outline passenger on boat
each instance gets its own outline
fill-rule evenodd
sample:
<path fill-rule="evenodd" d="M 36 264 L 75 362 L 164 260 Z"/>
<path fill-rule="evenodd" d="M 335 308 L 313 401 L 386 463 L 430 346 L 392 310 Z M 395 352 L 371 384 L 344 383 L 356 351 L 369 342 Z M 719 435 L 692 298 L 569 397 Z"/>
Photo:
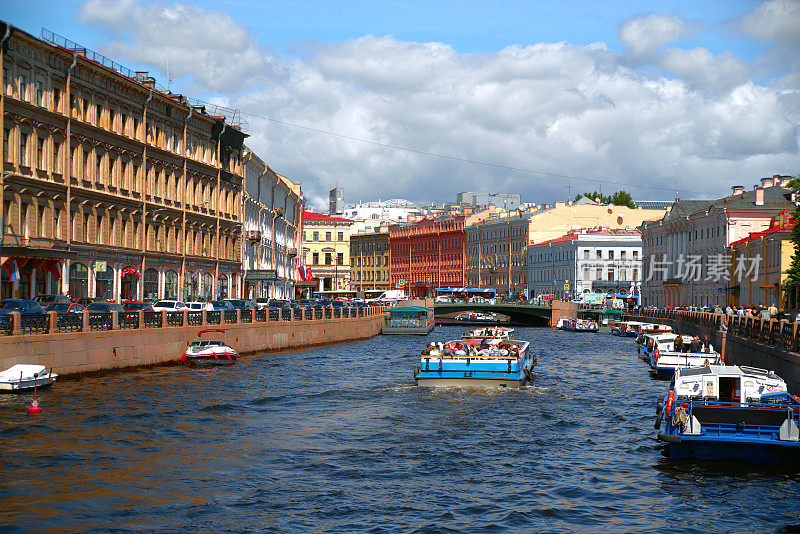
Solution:
<path fill-rule="evenodd" d="M 683 342 L 682 335 L 676 332 L 676 336 L 677 336 L 674 340 L 674 348 L 675 352 L 681 352 L 682 350 Z"/>
<path fill-rule="evenodd" d="M 433 345 L 433 343 L 431 343 L 425 347 L 422 351 L 422 355 L 430 355 Z"/>
<path fill-rule="evenodd" d="M 457 343 L 455 353 L 456 356 L 465 356 L 468 354 L 467 353 L 464 347 L 461 343 Z"/>
<path fill-rule="evenodd" d="M 702 345 L 699 336 L 696 335 L 692 341 L 691 340 L 690 348 L 690 352 L 694 353 L 698 353 L 701 351 Z"/>
<path fill-rule="evenodd" d="M 704 338 L 703 343 L 702 341 L 703 352 L 708 353 L 712 350 L 710 342 L 708 338 L 708 335 L 705 335 Z"/>
<path fill-rule="evenodd" d="M 442 352 L 444 356 L 452 356 L 453 354 L 453 352 L 450 346 L 449 345 L 445 345 L 443 350 Z"/>

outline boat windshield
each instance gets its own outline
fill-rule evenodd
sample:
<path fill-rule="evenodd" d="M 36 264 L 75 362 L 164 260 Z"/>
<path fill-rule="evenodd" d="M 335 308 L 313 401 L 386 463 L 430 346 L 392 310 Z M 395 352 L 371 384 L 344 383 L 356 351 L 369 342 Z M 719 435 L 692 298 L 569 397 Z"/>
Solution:
<path fill-rule="evenodd" d="M 198 347 L 211 346 L 218 346 L 224 344 L 220 341 L 216 340 L 206 340 L 202 341 L 198 341 L 192 342 L 192 346 Z"/>

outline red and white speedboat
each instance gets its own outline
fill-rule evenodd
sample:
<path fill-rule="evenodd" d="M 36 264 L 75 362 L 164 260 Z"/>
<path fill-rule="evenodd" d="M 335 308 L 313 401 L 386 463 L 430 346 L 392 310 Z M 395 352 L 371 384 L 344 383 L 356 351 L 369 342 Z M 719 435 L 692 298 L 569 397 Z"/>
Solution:
<path fill-rule="evenodd" d="M 187 349 L 181 357 L 181 361 L 193 365 L 207 365 L 211 366 L 228 365 L 235 363 L 238 358 L 238 353 L 233 349 L 227 345 L 227 337 L 225 329 L 214 328 L 206 329 L 200 331 L 196 340 L 187 344 Z M 223 333 L 223 340 L 202 340 L 202 335 L 208 333 Z"/>

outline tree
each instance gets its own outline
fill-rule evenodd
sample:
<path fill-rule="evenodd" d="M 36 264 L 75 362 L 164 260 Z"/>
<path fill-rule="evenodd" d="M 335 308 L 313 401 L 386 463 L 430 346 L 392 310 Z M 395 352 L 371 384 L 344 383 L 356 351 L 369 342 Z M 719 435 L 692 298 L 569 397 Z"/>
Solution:
<path fill-rule="evenodd" d="M 577 195 L 574 200 L 577 202 L 581 197 L 586 197 L 592 200 L 597 200 L 602 204 L 613 204 L 616 206 L 623 206 L 631 208 L 635 207 L 631 196 L 628 192 L 621 190 L 610 196 L 603 195 L 595 191 Z"/>
<path fill-rule="evenodd" d="M 800 224 L 797 224 L 800 220 L 800 205 L 796 205 L 792 215 L 796 223 L 792 233 L 791 240 L 794 246 L 794 251 L 792 255 L 790 266 L 787 270 L 787 278 L 783 284 L 784 289 L 788 294 L 790 307 L 797 307 L 797 294 L 800 287 Z M 793 179 L 789 182 L 789 187 L 800 199 L 800 176 Z"/>

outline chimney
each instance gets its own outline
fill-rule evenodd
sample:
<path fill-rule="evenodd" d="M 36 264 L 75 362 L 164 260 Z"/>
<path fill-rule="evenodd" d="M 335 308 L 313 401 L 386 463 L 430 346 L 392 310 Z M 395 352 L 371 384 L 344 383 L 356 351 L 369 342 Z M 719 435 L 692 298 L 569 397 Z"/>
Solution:
<path fill-rule="evenodd" d="M 732 194 L 735 195 L 739 195 L 743 194 L 744 188 L 744 186 L 738 185 L 732 187 Z"/>
<path fill-rule="evenodd" d="M 755 193 L 755 205 L 758 206 L 763 206 L 764 204 L 764 188 L 760 186 L 756 186 L 754 189 Z"/>
<path fill-rule="evenodd" d="M 766 177 L 759 180 L 761 181 L 761 185 L 763 188 L 772 187 L 774 184 L 773 180 L 775 179 L 772 177 Z"/>
<path fill-rule="evenodd" d="M 785 188 L 788 188 L 789 184 L 789 183 L 792 179 L 792 177 L 791 176 L 787 176 L 775 175 L 773 177 L 775 185 Z"/>

